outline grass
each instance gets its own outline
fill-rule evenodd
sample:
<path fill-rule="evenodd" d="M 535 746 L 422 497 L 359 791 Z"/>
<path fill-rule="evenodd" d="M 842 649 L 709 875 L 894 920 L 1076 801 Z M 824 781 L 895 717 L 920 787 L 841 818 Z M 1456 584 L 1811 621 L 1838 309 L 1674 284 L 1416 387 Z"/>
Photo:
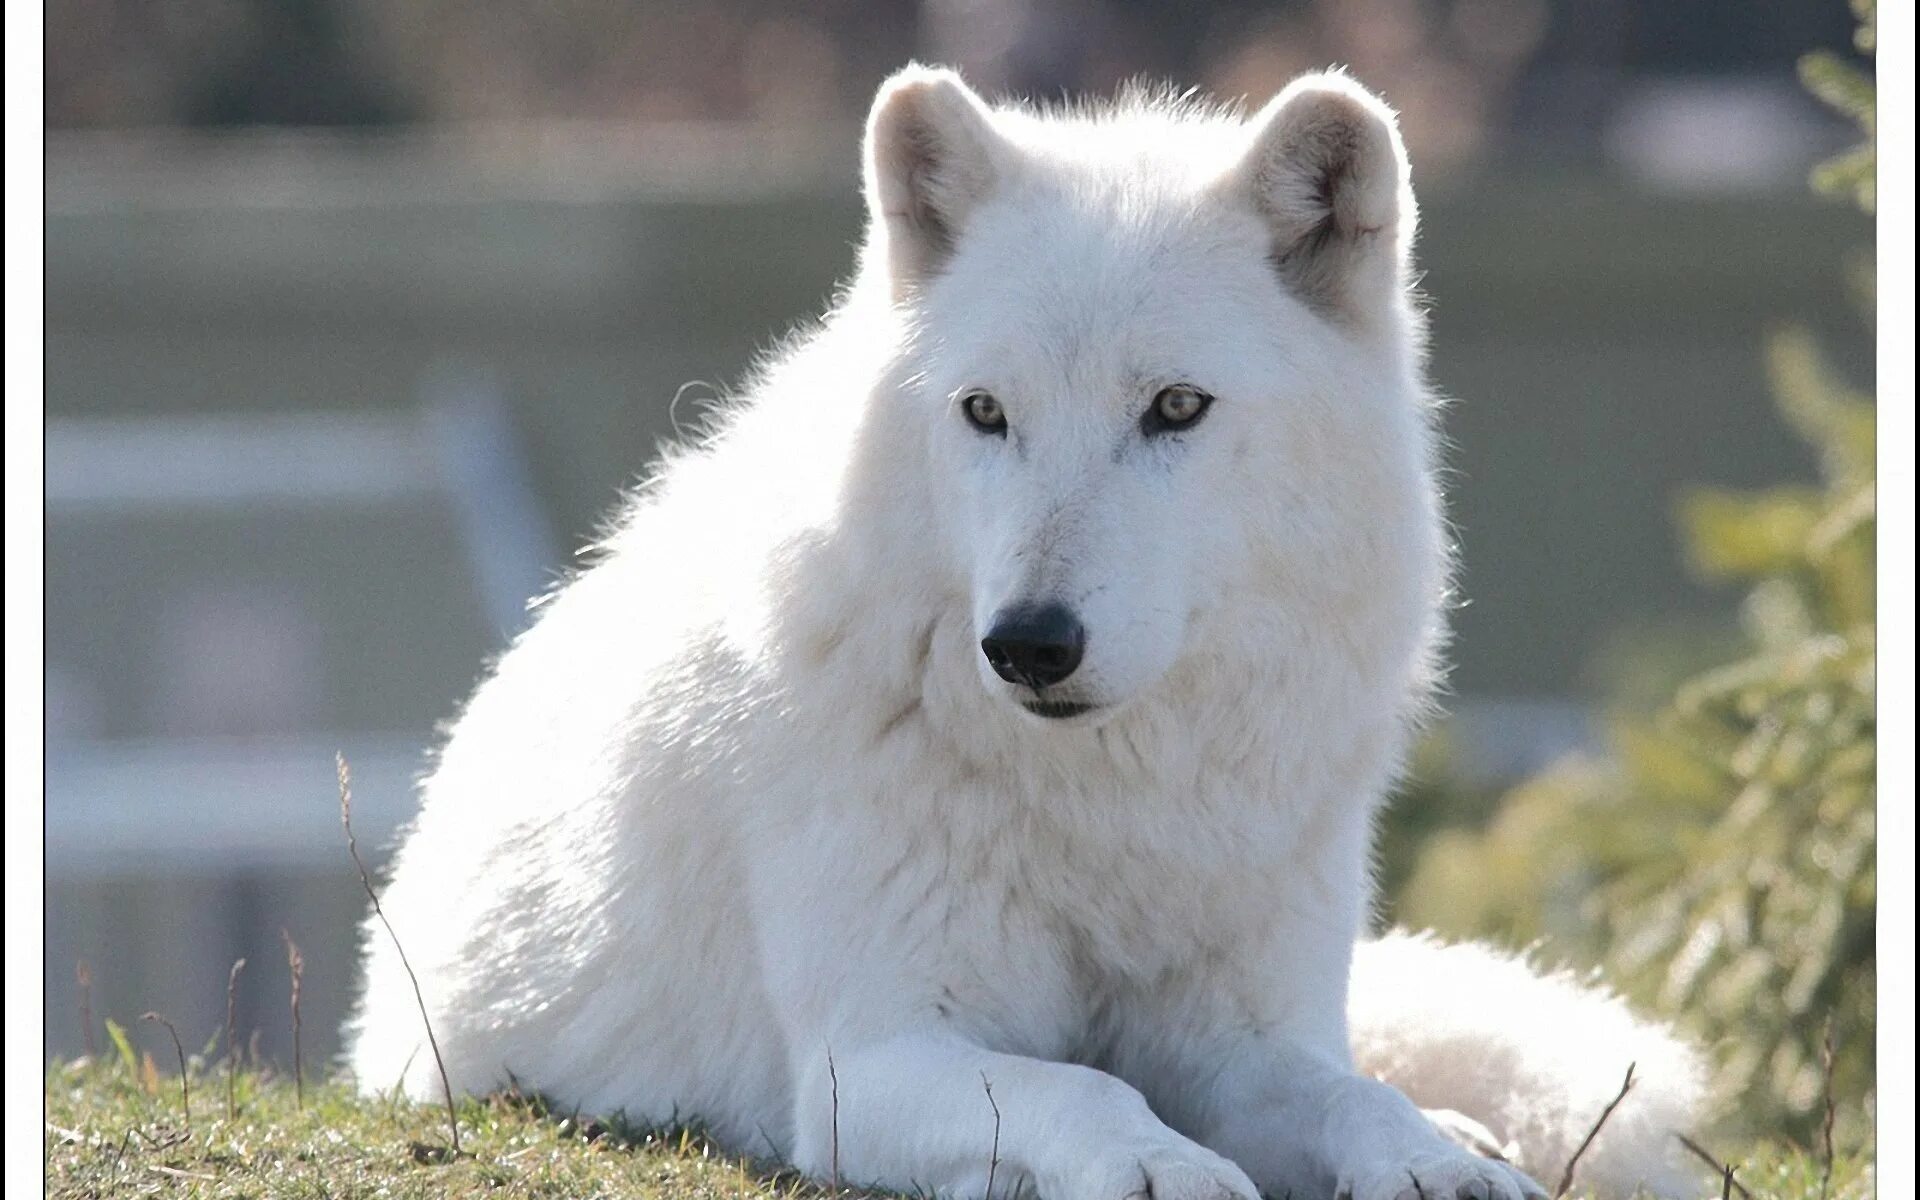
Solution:
<path fill-rule="evenodd" d="M 538 1100 L 514 1094 L 458 1101 L 463 1153 L 451 1154 L 445 1109 L 396 1099 L 365 1099 L 339 1081 L 307 1087 L 300 1103 L 291 1076 L 263 1067 L 241 1069 L 234 1078 L 236 1117 L 227 1117 L 225 1065 L 198 1057 L 190 1061 L 187 1120 L 176 1073 L 128 1056 L 52 1064 L 45 1073 L 47 1195 L 92 1200 L 163 1196 L 196 1200 L 454 1197 L 605 1197 L 609 1200 L 822 1200 L 861 1193 L 828 1189 L 762 1163 L 726 1156 L 693 1130 L 651 1131 L 632 1128 L 619 1121 L 551 1111 Z M 1837 1163 L 1830 1186 L 1822 1189 L 1823 1161 L 1818 1154 L 1764 1148 L 1737 1162 L 1736 1180 L 1757 1200 L 1860 1200 L 1874 1194 L 1871 1168 L 1859 1162 Z"/>
<path fill-rule="evenodd" d="M 77 1198 L 187 1197 L 193 1200 L 456 1197 L 601 1197 L 640 1200 L 825 1200 L 831 1193 L 792 1174 L 720 1153 L 694 1130 L 644 1131 L 617 1121 L 551 1112 L 535 1099 L 509 1094 L 458 1102 L 463 1153 L 451 1154 L 445 1108 L 390 1099 L 365 1099 L 340 1082 L 306 1086 L 302 1105 L 290 1076 L 260 1068 L 242 1069 L 235 1078 L 236 1118 L 226 1117 L 224 1070 L 192 1070 L 191 1124 L 183 1119 L 178 1080 L 143 1061 L 134 1071 L 115 1061 L 80 1061 L 50 1065 L 45 1087 L 47 1196 Z"/>

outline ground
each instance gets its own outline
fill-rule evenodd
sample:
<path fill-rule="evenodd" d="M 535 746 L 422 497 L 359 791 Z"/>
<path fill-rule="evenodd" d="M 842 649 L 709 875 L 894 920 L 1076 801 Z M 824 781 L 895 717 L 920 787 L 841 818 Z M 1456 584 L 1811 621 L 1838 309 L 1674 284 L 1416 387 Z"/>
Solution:
<path fill-rule="evenodd" d="M 298 1096 L 289 1075 L 266 1068 L 239 1070 L 234 1081 L 235 1116 L 228 1118 L 226 1074 L 194 1060 L 189 1079 L 190 1126 L 182 1117 L 180 1077 L 144 1059 L 134 1067 L 129 1059 L 55 1063 L 45 1074 L 47 1196 L 95 1200 L 163 1196 L 203 1200 L 356 1197 L 606 1198 L 613 1200 L 854 1200 L 862 1194 L 810 1184 L 787 1171 L 721 1154 L 692 1130 L 648 1131 L 629 1128 L 616 1118 L 553 1112 L 536 1100 L 510 1093 L 460 1105 L 461 1154 L 451 1155 L 445 1108 L 361 1097 L 342 1083 L 308 1084 Z M 1762 1148 L 1736 1161 L 1736 1178 L 1756 1200 L 1843 1200 L 1872 1196 L 1872 1169 L 1842 1163 L 1825 1189 L 1820 1155 Z"/>
<path fill-rule="evenodd" d="M 793 1176 L 716 1153 L 694 1132 L 651 1133 L 626 1128 L 617 1120 L 553 1113 L 526 1097 L 499 1096 L 460 1105 L 461 1154 L 450 1154 L 446 1109 L 394 1100 L 366 1100 L 341 1083 L 308 1084 L 299 1099 L 289 1077 L 262 1071 L 241 1071 L 235 1083 L 236 1118 L 228 1119 L 225 1076 L 195 1072 L 190 1081 L 191 1129 L 184 1126 L 178 1073 L 128 1072 L 118 1064 L 88 1063 L 55 1064 L 47 1071 L 45 1139 L 49 1197 L 315 1198 L 330 1197 L 605 1197 L 625 1200 L 813 1200 L 828 1193 Z"/>

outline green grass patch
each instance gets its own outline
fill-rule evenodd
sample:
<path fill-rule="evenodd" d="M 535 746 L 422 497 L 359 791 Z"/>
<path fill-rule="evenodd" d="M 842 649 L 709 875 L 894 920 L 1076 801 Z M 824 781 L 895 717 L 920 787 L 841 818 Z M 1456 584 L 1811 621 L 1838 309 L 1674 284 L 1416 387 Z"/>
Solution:
<path fill-rule="evenodd" d="M 343 1083 L 308 1084 L 300 1104 L 290 1077 L 267 1068 L 241 1069 L 234 1081 L 235 1116 L 228 1118 L 226 1072 L 196 1057 L 189 1078 L 190 1114 L 183 1116 L 178 1074 L 143 1056 L 136 1064 L 110 1059 L 53 1064 L 45 1074 L 47 1195 L 98 1200 L 163 1196 L 195 1200 L 509 1197 L 630 1200 L 825 1200 L 869 1194 L 823 1187 L 772 1165 L 727 1155 L 692 1129 L 645 1130 L 617 1119 L 556 1111 L 535 1098 L 510 1093 L 460 1102 L 463 1154 L 452 1155 L 444 1106 L 362 1096 Z M 1736 1178 L 1752 1197 L 1781 1200 L 1866 1200 L 1873 1192 L 1872 1167 L 1859 1161 L 1839 1162 L 1823 1189 L 1824 1164 L 1819 1155 L 1765 1146 L 1736 1160 Z M 1717 1183 L 1701 1196 L 1721 1194 Z"/>
<path fill-rule="evenodd" d="M 313 1198 L 602 1197 L 642 1200 L 824 1200 L 830 1193 L 789 1171 L 723 1154 L 693 1129 L 662 1131 L 632 1128 L 619 1119 L 552 1111 L 538 1099 L 508 1094 L 460 1102 L 462 1154 L 450 1154 L 446 1108 L 386 1098 L 365 1099 L 344 1083 L 308 1084 L 299 1105 L 290 1077 L 264 1069 L 242 1070 L 235 1080 L 236 1115 L 229 1120 L 223 1069 L 190 1073 L 191 1121 L 183 1117 L 178 1074 L 144 1060 L 131 1071 L 118 1062 L 56 1063 L 47 1070 L 45 1146 L 49 1197 Z"/>

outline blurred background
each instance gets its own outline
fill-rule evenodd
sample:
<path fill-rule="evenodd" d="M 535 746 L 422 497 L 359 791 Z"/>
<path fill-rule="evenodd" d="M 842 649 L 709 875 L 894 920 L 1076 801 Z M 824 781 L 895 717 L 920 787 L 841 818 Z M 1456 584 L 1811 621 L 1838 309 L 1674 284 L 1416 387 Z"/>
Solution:
<path fill-rule="evenodd" d="M 1142 0 L 872 0 L 583 3 L 578 0 L 49 0 L 46 10 L 47 815 L 49 1055 L 90 1049 L 97 1017 L 165 1010 L 197 1037 L 220 1027 L 229 964 L 245 955 L 237 1020 L 272 1058 L 288 1056 L 283 928 L 304 948 L 307 1062 L 332 1052 L 353 979 L 351 928 L 365 901 L 339 835 L 332 753 L 354 763 L 360 842 L 383 846 L 404 818 L 433 733 L 674 426 L 675 412 L 726 391 L 758 348 L 820 307 L 858 240 L 857 125 L 878 80 L 909 58 L 958 64 L 981 89 L 1050 98 L 1151 76 L 1258 103 L 1299 71 L 1340 62 L 1399 107 L 1422 195 L 1424 289 L 1432 300 L 1435 384 L 1449 397 L 1450 497 L 1465 562 L 1451 714 L 1423 753 L 1385 852 L 1390 913 L 1459 933 L 1559 937 L 1570 962 L 1617 964 L 1622 940 L 1589 901 L 1620 874 L 1604 853 L 1546 881 L 1503 818 L 1546 805 L 1529 830 L 1661 789 L 1629 786 L 1620 712 L 1658 709 L 1685 677 L 1752 650 L 1754 603 L 1713 575 L 1808 572 L 1764 557 L 1770 530 L 1801 547 L 1820 499 L 1841 486 L 1834 449 L 1773 407 L 1793 385 L 1871 388 L 1871 341 L 1850 256 L 1871 246 L 1871 221 L 1808 190 L 1809 170 L 1859 140 L 1857 123 L 1808 94 L 1797 64 L 1815 48 L 1866 71 L 1853 13 L 1835 0 L 1320 0 L 1155 4 Z M 1801 960 L 1752 964 L 1704 912 L 1757 912 L 1748 859 L 1735 856 L 1740 899 L 1681 903 L 1621 975 L 1673 1010 L 1721 954 L 1752 988 L 1781 991 Z M 1792 1044 L 1726 1050 L 1779 1088 L 1786 1119 L 1809 1112 L 1810 1022 L 1860 982 L 1822 975 L 1779 1021 Z M 1690 837 L 1707 838 L 1747 785 L 1737 768 L 1703 784 Z M 1749 528 L 1730 491 L 1685 497 L 1695 484 L 1748 490 L 1774 506 Z M 1731 538 L 1719 559 L 1674 524 L 1681 509 Z M 1511 871 L 1512 910 L 1479 902 Z M 1871 847 L 1871 677 L 1865 714 Z M 1859 907 L 1857 862 L 1839 919 Z"/>

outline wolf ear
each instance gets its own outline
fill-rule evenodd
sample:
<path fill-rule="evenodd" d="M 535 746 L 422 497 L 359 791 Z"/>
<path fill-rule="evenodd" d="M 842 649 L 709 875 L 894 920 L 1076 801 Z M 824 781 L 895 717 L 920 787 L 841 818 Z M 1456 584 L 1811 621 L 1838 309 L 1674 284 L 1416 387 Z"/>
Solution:
<path fill-rule="evenodd" d="M 984 102 L 951 70 L 911 65 L 894 74 L 880 88 L 868 119 L 865 142 L 865 189 L 873 230 L 885 239 L 882 248 L 898 298 L 936 271 L 949 255 L 970 212 L 989 194 L 1006 165 L 1007 145 Z"/>
<path fill-rule="evenodd" d="M 1250 121 L 1251 142 L 1230 182 L 1243 198 L 1250 196 L 1270 232 L 1269 254 L 1285 283 L 1305 302 L 1335 318 L 1362 323 L 1382 305 L 1391 303 L 1404 281 L 1415 217 L 1407 156 L 1391 109 L 1343 73 L 1322 73 L 1297 78 Z"/>

